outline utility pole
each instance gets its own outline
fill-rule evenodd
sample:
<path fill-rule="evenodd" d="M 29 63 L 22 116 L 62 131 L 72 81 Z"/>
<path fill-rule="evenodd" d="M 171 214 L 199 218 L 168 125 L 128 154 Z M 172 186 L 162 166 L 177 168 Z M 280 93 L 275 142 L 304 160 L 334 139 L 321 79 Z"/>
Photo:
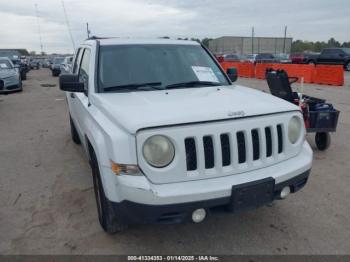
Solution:
<path fill-rule="evenodd" d="M 286 43 L 287 31 L 287 26 L 285 26 L 284 34 L 283 49 L 283 53 L 287 53 L 285 51 L 286 47 Z"/>
<path fill-rule="evenodd" d="M 40 44 L 41 56 L 44 53 L 43 50 L 42 38 L 41 34 L 41 30 L 39 17 L 37 4 L 35 2 L 35 11 L 37 19 L 38 28 L 39 38 Z"/>
<path fill-rule="evenodd" d="M 68 30 L 69 36 L 70 36 L 73 47 L 73 51 L 75 52 L 75 44 L 71 30 L 68 18 L 65 7 L 64 2 L 63 0 L 62 1 L 62 5 L 65 18 L 66 25 Z"/>
<path fill-rule="evenodd" d="M 87 21 L 86 26 L 86 27 L 88 39 L 90 38 L 90 33 L 91 31 L 89 29 L 89 25 Z"/>
<path fill-rule="evenodd" d="M 253 31 L 255 31 L 253 26 L 252 29 L 252 54 L 254 54 L 254 36 L 255 32 Z"/>

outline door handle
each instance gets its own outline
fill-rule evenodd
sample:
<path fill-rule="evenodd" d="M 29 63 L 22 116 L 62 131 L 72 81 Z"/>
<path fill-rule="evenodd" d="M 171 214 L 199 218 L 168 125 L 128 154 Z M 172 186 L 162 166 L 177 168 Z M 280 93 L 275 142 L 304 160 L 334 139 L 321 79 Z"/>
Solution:
<path fill-rule="evenodd" d="M 70 96 L 71 98 L 75 98 L 75 94 L 74 93 L 70 93 Z"/>

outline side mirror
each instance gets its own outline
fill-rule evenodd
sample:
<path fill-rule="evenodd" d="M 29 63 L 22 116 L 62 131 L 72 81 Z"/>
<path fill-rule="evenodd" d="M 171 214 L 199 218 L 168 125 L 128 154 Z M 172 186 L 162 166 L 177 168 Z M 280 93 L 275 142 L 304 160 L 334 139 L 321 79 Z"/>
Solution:
<path fill-rule="evenodd" d="M 228 68 L 227 70 L 227 74 L 229 78 L 232 82 L 235 82 L 236 81 L 238 77 L 238 73 L 236 68 Z"/>
<path fill-rule="evenodd" d="M 64 74 L 59 76 L 59 84 L 60 88 L 62 91 L 75 92 L 85 92 L 84 85 L 85 84 L 79 81 L 79 76 L 74 74 Z"/>

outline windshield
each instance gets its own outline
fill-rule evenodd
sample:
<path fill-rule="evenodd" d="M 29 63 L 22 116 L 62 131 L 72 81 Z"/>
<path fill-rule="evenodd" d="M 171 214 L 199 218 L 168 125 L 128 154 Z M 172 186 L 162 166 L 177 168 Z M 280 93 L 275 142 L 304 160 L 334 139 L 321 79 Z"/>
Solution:
<path fill-rule="evenodd" d="M 101 46 L 100 50 L 99 67 L 99 87 L 106 90 L 111 87 L 119 87 L 134 85 L 139 85 L 143 83 L 148 83 L 148 85 L 157 85 L 157 89 L 164 89 L 172 85 L 176 85 L 180 83 L 199 82 L 213 83 L 217 85 L 228 85 L 226 78 L 220 69 L 202 47 L 197 45 L 119 45 L 115 46 Z"/>
<path fill-rule="evenodd" d="M 56 64 L 61 64 L 64 60 L 64 58 L 55 58 L 53 63 Z"/>
<path fill-rule="evenodd" d="M 343 51 L 348 54 L 350 55 L 350 48 L 343 48 Z"/>
<path fill-rule="evenodd" d="M 11 63 L 7 60 L 0 60 L 0 69 L 8 69 L 12 68 L 12 67 Z"/>

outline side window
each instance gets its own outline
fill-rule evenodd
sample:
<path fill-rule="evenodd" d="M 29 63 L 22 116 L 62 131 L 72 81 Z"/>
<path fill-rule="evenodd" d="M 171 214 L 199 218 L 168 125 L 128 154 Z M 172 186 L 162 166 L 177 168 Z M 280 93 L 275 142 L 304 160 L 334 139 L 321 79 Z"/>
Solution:
<path fill-rule="evenodd" d="M 73 71 L 72 70 L 73 74 L 77 74 L 78 73 L 79 65 L 80 67 L 81 58 L 83 53 L 83 49 L 81 48 L 79 48 L 77 52 L 77 54 L 74 62 Z"/>
<path fill-rule="evenodd" d="M 84 83 L 84 87 L 87 95 L 88 87 L 89 74 L 90 62 L 90 51 L 89 49 L 85 49 L 85 50 L 82 57 L 81 64 L 79 71 L 79 81 Z"/>
<path fill-rule="evenodd" d="M 336 55 L 339 57 L 346 55 L 345 54 L 342 50 L 338 49 L 336 49 Z"/>

